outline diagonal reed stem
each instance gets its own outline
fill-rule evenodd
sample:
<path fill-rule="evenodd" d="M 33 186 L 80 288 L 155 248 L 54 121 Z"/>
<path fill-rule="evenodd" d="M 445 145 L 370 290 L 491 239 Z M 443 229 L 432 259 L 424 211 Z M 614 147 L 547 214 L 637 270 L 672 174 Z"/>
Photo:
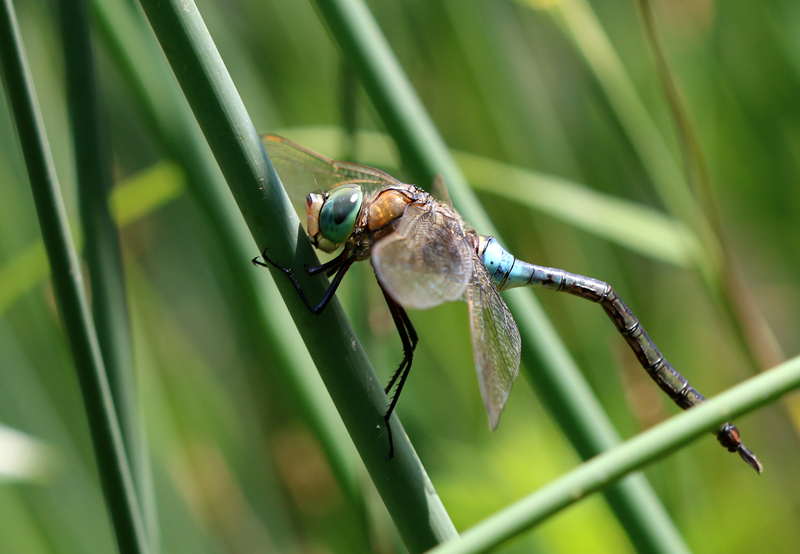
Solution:
<path fill-rule="evenodd" d="M 185 0 L 144 0 L 143 7 L 236 200 L 253 237 L 260 248 L 268 247 L 270 256 L 286 266 L 303 268 L 303 263 L 314 264 L 315 257 L 226 69 L 194 4 Z M 276 282 L 326 386 L 409 551 L 419 552 L 455 535 L 455 530 L 397 418 L 392 419 L 396 457 L 388 462 L 384 460 L 388 446 L 382 419 L 388 401 L 338 302 L 334 302 L 319 316 L 310 315 L 283 274 L 278 272 Z M 321 297 L 326 287 L 324 278 L 300 275 L 301 285 L 311 297 Z"/>

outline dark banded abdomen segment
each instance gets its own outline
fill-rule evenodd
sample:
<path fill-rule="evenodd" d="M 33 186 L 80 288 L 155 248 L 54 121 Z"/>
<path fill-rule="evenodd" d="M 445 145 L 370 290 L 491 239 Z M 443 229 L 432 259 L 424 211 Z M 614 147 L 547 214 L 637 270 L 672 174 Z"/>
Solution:
<path fill-rule="evenodd" d="M 637 357 L 640 363 L 665 392 L 684 410 L 706 400 L 703 396 L 690 385 L 687 380 L 666 360 L 635 316 L 614 290 L 608 284 L 600 283 L 607 288 L 602 294 L 592 300 L 601 304 L 604 310 L 612 320 Z"/>

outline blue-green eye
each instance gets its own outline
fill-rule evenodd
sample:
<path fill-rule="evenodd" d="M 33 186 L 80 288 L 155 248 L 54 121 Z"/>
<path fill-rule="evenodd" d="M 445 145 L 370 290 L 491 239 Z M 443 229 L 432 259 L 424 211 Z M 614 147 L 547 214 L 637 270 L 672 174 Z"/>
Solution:
<path fill-rule="evenodd" d="M 363 196 L 361 188 L 353 186 L 345 186 L 333 190 L 320 210 L 319 220 L 321 234 L 330 241 L 336 244 L 344 243 L 353 231 L 358 213 L 362 204 Z"/>

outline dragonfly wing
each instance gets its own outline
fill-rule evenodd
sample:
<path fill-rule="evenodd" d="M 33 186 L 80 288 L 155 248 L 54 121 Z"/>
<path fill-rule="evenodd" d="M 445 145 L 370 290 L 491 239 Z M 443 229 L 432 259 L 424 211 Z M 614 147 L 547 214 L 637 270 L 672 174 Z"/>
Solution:
<path fill-rule="evenodd" d="M 345 184 L 359 184 L 365 192 L 391 185 L 401 184 L 398 180 L 379 170 L 356 164 L 333 160 L 277 135 L 263 135 L 261 139 L 281 181 L 294 204 L 302 209 L 305 198 L 310 192 L 326 191 Z"/>
<path fill-rule="evenodd" d="M 437 174 L 434 178 L 431 185 L 431 195 L 435 198 L 452 208 L 453 206 L 446 183 L 441 174 Z"/>
<path fill-rule="evenodd" d="M 426 309 L 443 303 L 462 299 L 471 275 L 471 249 L 464 236 L 461 222 L 449 211 L 440 209 L 441 205 L 432 202 L 424 204 L 412 204 L 408 206 L 396 231 L 378 241 L 373 248 L 371 257 L 377 278 L 393 299 L 405 308 Z"/>
<path fill-rule="evenodd" d="M 492 282 L 489 274 L 477 256 L 473 254 L 472 268 L 474 273 L 466 291 L 466 295 L 470 318 L 470 324 L 474 355 L 482 396 L 486 406 L 492 430 L 497 427 L 499 419 L 519 370 L 521 345 L 518 328 L 502 297 Z"/>

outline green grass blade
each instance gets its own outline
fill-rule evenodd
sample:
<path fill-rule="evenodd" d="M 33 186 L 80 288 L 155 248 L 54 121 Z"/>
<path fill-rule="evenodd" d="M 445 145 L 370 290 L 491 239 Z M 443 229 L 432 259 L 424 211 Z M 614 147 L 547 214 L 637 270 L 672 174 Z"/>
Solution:
<path fill-rule="evenodd" d="M 147 553 L 147 542 L 134 487 L 102 359 L 83 287 L 80 267 L 70 236 L 65 212 L 35 95 L 18 26 L 10 0 L 5 0 L 0 18 L 0 55 L 6 92 L 14 116 L 47 254 L 53 273 L 53 285 L 78 375 L 102 484 L 114 526 L 120 552 L 127 554 Z"/>
<path fill-rule="evenodd" d="M 681 413 L 595 457 L 534 493 L 499 512 L 461 534 L 459 538 L 434 549 L 431 554 L 463 554 L 484 552 L 531 527 L 581 499 L 615 481 L 627 473 L 643 467 L 648 464 L 713 430 L 728 419 L 742 415 L 776 400 L 783 394 L 800 387 L 800 356 L 795 358 L 771 370 L 743 382 L 703 404 Z"/>
<path fill-rule="evenodd" d="M 190 2 L 145 0 L 143 7 L 206 137 L 257 244 L 261 247 L 268 246 L 270 256 L 289 267 L 303 267 L 303 263 L 314 264 L 315 257 L 253 126 L 222 61 L 194 4 Z M 382 421 L 387 399 L 340 306 L 335 301 L 319 316 L 308 313 L 294 289 L 282 273 L 277 272 L 276 281 L 307 347 L 372 478 L 410 551 L 415 552 L 428 549 L 456 532 L 397 418 L 392 419 L 395 442 L 395 458 L 388 462 L 384 460 L 388 446 Z M 303 288 L 311 298 L 321 297 L 326 287 L 325 279 L 298 275 Z"/>
<path fill-rule="evenodd" d="M 78 189 L 79 210 L 86 248 L 84 252 L 89 279 L 94 324 L 129 463 L 132 470 L 153 551 L 158 551 L 154 496 L 146 493 L 153 490 L 150 466 L 143 434 L 139 430 L 139 422 L 129 317 L 118 229 L 112 219 L 109 198 L 113 186 L 110 142 L 101 107 L 100 92 L 95 73 L 95 64 L 85 0 L 61 2 L 59 9 L 65 66 L 67 100 L 75 152 Z"/>
<path fill-rule="evenodd" d="M 343 54 L 352 60 L 373 103 L 396 142 L 404 162 L 420 183 L 430 182 L 436 174 L 442 175 L 447 183 L 455 206 L 466 220 L 482 233 L 495 234 L 494 228 L 437 131 L 364 3 L 356 0 L 318 0 L 317 4 Z M 546 403 L 581 456 L 587 459 L 619 442 L 619 436 L 539 305 L 529 290 L 506 296 L 521 332 L 524 364 Z M 688 548 L 653 491 L 642 476 L 630 476 L 606 493 L 610 503 L 635 545 L 643 552 L 687 552 Z"/>
<path fill-rule="evenodd" d="M 65 65 L 66 88 L 75 152 L 81 223 L 87 248 L 85 255 L 91 290 L 93 315 L 103 357 L 128 454 L 134 455 L 132 438 L 135 434 L 132 366 L 130 336 L 118 233 L 111 216 L 108 199 L 112 187 L 110 139 L 105 133 L 100 104 L 100 95 L 95 76 L 94 59 L 85 10 L 84 0 L 74 2 L 64 2 L 59 8 Z"/>

